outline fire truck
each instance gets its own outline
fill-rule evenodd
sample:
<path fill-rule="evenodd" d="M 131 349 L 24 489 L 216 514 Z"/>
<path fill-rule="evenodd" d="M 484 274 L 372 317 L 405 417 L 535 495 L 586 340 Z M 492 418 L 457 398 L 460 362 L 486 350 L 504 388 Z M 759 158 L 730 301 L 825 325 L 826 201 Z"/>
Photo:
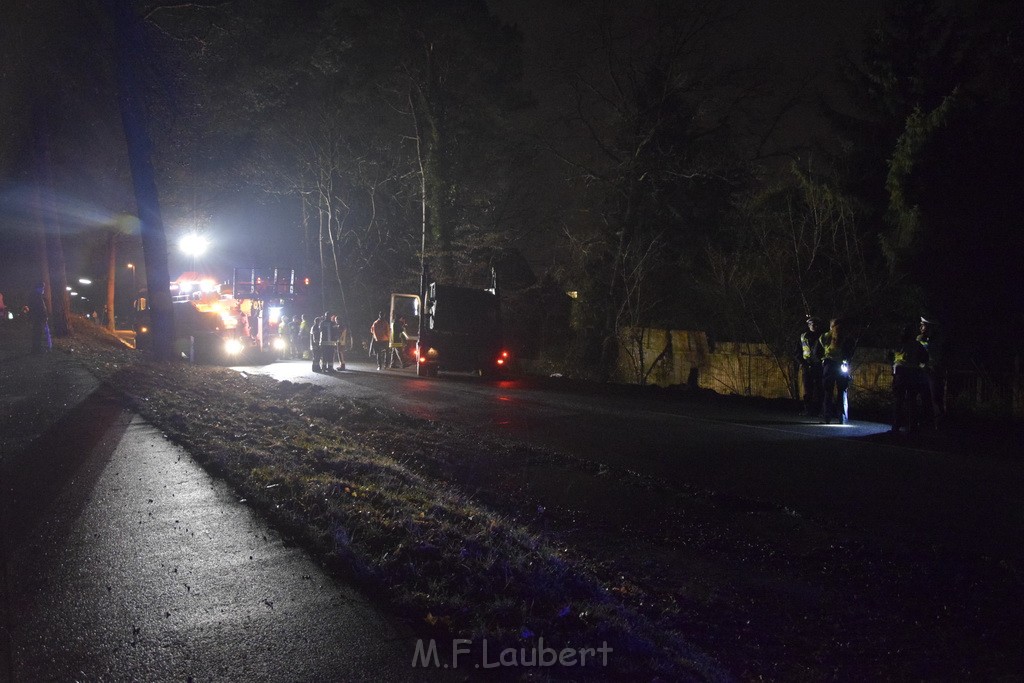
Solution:
<path fill-rule="evenodd" d="M 280 333 L 281 317 L 287 309 L 291 315 L 304 307 L 302 300 L 309 282 L 308 278 L 297 279 L 294 269 L 276 268 L 254 268 L 240 269 L 236 268 L 233 273 L 231 298 L 239 302 L 240 311 L 247 317 L 251 337 L 256 339 L 259 349 L 283 357 L 287 347 L 287 340 Z"/>
<path fill-rule="evenodd" d="M 470 372 L 483 376 L 503 375 L 508 371 L 511 361 L 510 354 L 503 344 L 500 297 L 496 272 L 491 269 L 491 287 L 483 289 L 436 283 L 424 276 L 425 292 L 422 304 L 418 295 L 396 294 L 392 296 L 391 321 L 405 317 L 410 343 L 414 344 L 417 375 L 435 377 L 440 370 Z M 392 344 L 403 343 L 392 336 Z"/>
<path fill-rule="evenodd" d="M 194 272 L 185 272 L 170 284 L 175 323 L 175 344 L 182 356 L 196 362 L 223 362 L 230 363 L 253 362 L 268 362 L 283 354 L 285 341 L 277 331 L 283 306 L 295 295 L 295 271 L 282 269 L 236 269 L 232 284 L 220 283 L 214 277 Z M 151 342 L 151 323 L 145 297 L 139 297 L 135 320 L 136 348 L 145 349 Z"/>
<path fill-rule="evenodd" d="M 212 277 L 193 272 L 186 272 L 170 283 L 174 322 L 173 336 L 175 349 L 182 357 L 194 362 L 218 362 L 242 355 L 247 348 L 232 337 L 236 321 L 230 316 L 231 302 L 224 300 L 219 283 Z M 135 303 L 134 328 L 136 349 L 147 349 L 152 343 L 152 327 L 151 310 L 148 306 L 148 298 L 144 292 Z"/>

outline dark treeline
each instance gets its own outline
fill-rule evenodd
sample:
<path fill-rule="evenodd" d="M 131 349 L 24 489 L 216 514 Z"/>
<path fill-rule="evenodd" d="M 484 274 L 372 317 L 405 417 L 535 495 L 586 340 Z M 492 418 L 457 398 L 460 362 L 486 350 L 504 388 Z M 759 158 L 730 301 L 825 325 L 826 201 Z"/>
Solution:
<path fill-rule="evenodd" d="M 784 357 L 808 314 L 854 319 L 863 343 L 886 346 L 920 313 L 939 319 L 949 365 L 1000 372 L 1019 354 L 1024 315 L 1021 273 L 1021 142 L 1024 10 L 1018 2 L 891 1 L 842 63 L 820 66 L 828 78 L 781 81 L 775 65 L 741 58 L 729 38 L 754 20 L 730 2 L 591 3 L 550 9 L 559 30 L 524 36 L 477 0 L 268 2 L 133 3 L 149 42 L 137 61 L 145 90 L 161 202 L 170 221 L 199 225 L 227 205 L 277 217 L 273 231 L 254 218 L 238 260 L 278 263 L 283 257 L 318 275 L 321 303 L 358 322 L 371 319 L 389 291 L 417 291 L 421 252 L 441 279 L 481 283 L 492 265 L 502 273 L 520 350 L 602 378 L 613 365 L 621 330 L 645 326 L 702 329 L 721 339 L 767 342 Z M 139 213 L 131 201 L 109 17 L 112 2 L 76 3 L 77 11 L 40 14 L 43 3 L 11 3 L 4 31 L 19 26 L 19 39 L 5 42 L 6 60 L 36 77 L 4 75 L 4 134 L 0 154 L 3 176 L 85 197 L 114 217 L 95 231 L 116 231 L 118 214 Z M 47 163 L 38 151 L 38 111 L 49 112 Z"/>

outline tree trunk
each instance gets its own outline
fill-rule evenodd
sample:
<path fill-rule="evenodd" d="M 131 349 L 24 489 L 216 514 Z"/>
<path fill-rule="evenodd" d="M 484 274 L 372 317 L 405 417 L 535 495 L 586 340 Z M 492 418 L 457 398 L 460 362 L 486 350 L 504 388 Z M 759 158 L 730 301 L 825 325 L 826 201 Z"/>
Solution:
<path fill-rule="evenodd" d="M 39 266 L 39 281 L 44 284 L 44 301 L 48 311 L 52 311 L 52 288 L 50 281 L 49 261 L 46 234 L 46 225 L 43 215 L 43 190 L 40 182 L 36 182 L 34 208 L 36 215 L 36 231 Z"/>
<path fill-rule="evenodd" d="M 318 231 L 319 258 L 320 272 L 321 312 L 325 311 L 327 304 L 327 289 L 329 281 L 327 277 L 325 252 L 325 244 L 326 240 L 324 235 L 325 213 L 327 210 L 324 204 L 322 192 L 322 188 L 318 188 L 318 208 L 319 224 Z M 329 214 L 327 217 L 327 230 L 330 231 Z"/>
<path fill-rule="evenodd" d="M 424 218 L 426 222 L 425 231 L 430 233 L 436 255 L 434 268 L 441 279 L 455 276 L 452 252 L 453 220 L 451 207 L 454 203 L 449 165 L 446 158 L 448 141 L 446 130 L 447 124 L 444 103 L 445 98 L 434 61 L 432 45 L 426 47 L 426 69 L 425 82 L 411 85 L 409 96 L 410 108 L 415 129 L 423 198 Z"/>
<path fill-rule="evenodd" d="M 170 281 L 166 238 L 151 155 L 151 141 L 148 133 L 145 109 L 139 84 L 136 63 L 146 52 L 141 22 L 135 15 L 130 0 L 106 0 L 107 8 L 114 21 L 117 32 L 116 54 L 119 103 L 139 216 L 153 331 L 153 352 L 158 359 L 171 359 L 173 355 L 173 310 L 169 287 Z"/>
<path fill-rule="evenodd" d="M 116 328 L 115 319 L 115 295 L 116 259 L 117 236 L 115 232 L 111 231 L 108 237 L 107 289 L 106 294 L 106 309 L 108 313 L 106 325 L 109 331 L 114 332 Z"/>
<path fill-rule="evenodd" d="M 42 107 L 37 107 L 35 121 L 35 141 L 38 220 L 42 237 L 41 242 L 43 277 L 45 288 L 44 296 L 48 299 L 50 330 L 53 336 L 64 337 L 71 335 L 70 304 L 61 236 L 60 225 L 56 217 L 56 209 L 53 194 L 53 184 L 51 159 L 49 143 L 48 117 Z"/>
<path fill-rule="evenodd" d="M 67 283 L 65 262 L 59 225 L 54 219 L 50 224 L 47 236 L 48 257 L 50 272 L 51 294 L 50 329 L 54 337 L 66 337 L 71 335 L 71 309 Z"/>
<path fill-rule="evenodd" d="M 327 173 L 327 179 L 320 189 L 321 200 L 325 206 L 328 244 L 331 256 L 330 265 L 332 272 L 332 277 L 329 281 L 325 273 L 322 274 L 325 292 L 324 301 L 324 311 L 338 312 L 340 306 L 343 311 L 347 309 L 345 298 L 345 289 L 342 278 L 342 266 L 339 260 L 339 252 L 341 248 L 334 229 L 335 225 L 340 223 L 335 205 L 333 167 L 333 159 Z M 329 293 L 326 292 L 328 281 L 331 285 Z M 340 238 L 341 228 L 339 224 L 338 234 Z"/>

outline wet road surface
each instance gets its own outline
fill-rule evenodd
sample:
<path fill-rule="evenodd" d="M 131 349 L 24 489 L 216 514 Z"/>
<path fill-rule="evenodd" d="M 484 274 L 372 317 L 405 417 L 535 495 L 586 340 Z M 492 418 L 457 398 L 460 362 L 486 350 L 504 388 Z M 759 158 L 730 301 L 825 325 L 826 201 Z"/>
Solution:
<path fill-rule="evenodd" d="M 307 362 L 293 361 L 242 370 L 297 382 L 314 382 L 341 396 L 388 405 L 416 418 L 453 422 L 558 449 L 613 467 L 635 471 L 676 485 L 708 490 L 726 499 L 764 503 L 810 518 L 820 518 L 899 542 L 936 543 L 960 551 L 1000 556 L 1022 553 L 1017 542 L 1024 530 L 1024 468 L 1015 458 L 991 457 L 988 451 L 1005 450 L 1005 444 L 978 443 L 974 452 L 950 452 L 937 440 L 919 443 L 884 440 L 888 425 L 854 420 L 850 425 L 826 425 L 785 413 L 767 403 L 726 400 L 721 397 L 671 398 L 665 394 L 552 387 L 549 383 L 523 380 L 489 382 L 457 374 L 429 380 L 415 377 L 411 369 L 376 371 L 369 363 L 348 362 L 349 371 L 332 376 L 311 373 Z"/>

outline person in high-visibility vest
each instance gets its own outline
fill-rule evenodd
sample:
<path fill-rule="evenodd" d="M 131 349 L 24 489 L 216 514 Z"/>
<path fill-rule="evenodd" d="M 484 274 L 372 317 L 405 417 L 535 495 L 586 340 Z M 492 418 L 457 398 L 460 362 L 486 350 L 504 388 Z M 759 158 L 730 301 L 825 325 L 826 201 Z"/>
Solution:
<path fill-rule="evenodd" d="M 822 382 L 822 361 L 818 341 L 821 335 L 819 318 L 808 316 L 806 322 L 808 329 L 800 335 L 800 346 L 798 358 L 804 405 L 801 411 L 801 415 L 818 416 L 821 410 L 823 397 Z"/>
<path fill-rule="evenodd" d="M 321 371 L 329 374 L 335 372 L 334 364 L 335 360 L 338 356 L 338 345 L 341 329 L 336 316 L 331 312 L 325 312 L 320 327 L 320 349 Z"/>
<path fill-rule="evenodd" d="M 892 387 L 894 402 L 891 432 L 898 434 L 904 426 L 908 433 L 913 433 L 922 421 L 917 414 L 917 398 L 921 397 L 921 411 L 924 418 L 931 420 L 932 414 L 931 395 L 927 378 L 928 352 L 915 336 L 915 330 L 911 324 L 904 328 L 898 347 L 893 352 L 893 382 Z"/>
<path fill-rule="evenodd" d="M 298 358 L 303 359 L 311 356 L 311 348 L 304 351 L 300 349 L 300 346 L 310 340 L 312 323 L 308 314 L 302 314 L 298 326 L 298 336 L 296 341 L 295 348 L 299 351 Z"/>
<path fill-rule="evenodd" d="M 821 335 L 818 344 L 821 350 L 822 362 L 823 401 L 822 406 L 822 420 L 826 425 L 837 419 L 843 424 L 849 420 L 848 403 L 848 391 L 851 379 L 850 374 L 851 370 L 850 365 L 856 341 L 849 332 L 847 324 L 842 319 L 835 318 L 830 321 L 830 329 Z"/>

